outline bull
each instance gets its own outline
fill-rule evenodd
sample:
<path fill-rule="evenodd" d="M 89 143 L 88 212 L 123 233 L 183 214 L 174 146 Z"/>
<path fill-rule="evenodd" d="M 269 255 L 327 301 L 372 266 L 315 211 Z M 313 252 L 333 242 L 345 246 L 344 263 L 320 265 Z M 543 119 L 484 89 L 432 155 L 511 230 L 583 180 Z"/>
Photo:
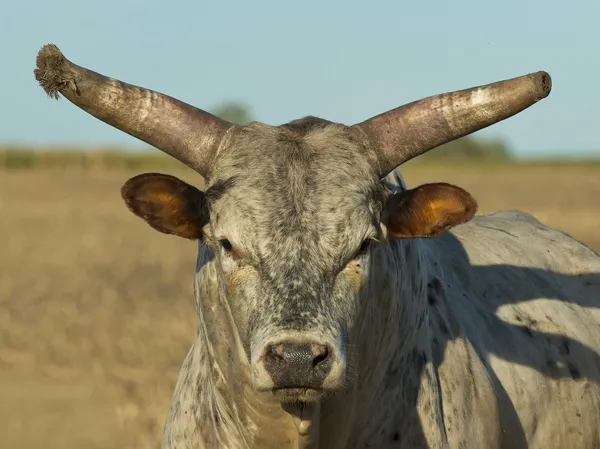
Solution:
<path fill-rule="evenodd" d="M 310 116 L 275 127 L 256 122 L 238 126 L 166 95 L 109 78 L 68 61 L 55 45 L 46 45 L 38 53 L 35 77 L 50 97 L 63 97 L 93 116 L 173 156 L 206 179 L 204 192 L 167 174 L 147 173 L 128 179 L 121 191 L 128 209 L 158 231 L 199 242 L 194 291 L 199 321 L 196 336 L 182 367 L 163 434 L 163 449 L 402 448 L 600 448 L 600 256 L 577 240 L 517 210 L 475 216 L 478 204 L 469 192 L 448 183 L 433 183 L 407 188 L 397 167 L 435 147 L 511 117 L 549 95 L 552 81 L 545 71 L 419 100 L 349 126 Z"/>

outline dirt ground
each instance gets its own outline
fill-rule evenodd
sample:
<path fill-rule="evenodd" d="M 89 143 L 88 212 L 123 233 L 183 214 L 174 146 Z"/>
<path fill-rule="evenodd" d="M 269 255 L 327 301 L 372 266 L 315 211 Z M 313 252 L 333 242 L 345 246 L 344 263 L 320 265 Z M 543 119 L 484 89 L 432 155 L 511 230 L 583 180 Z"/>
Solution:
<path fill-rule="evenodd" d="M 90 449 L 158 448 L 164 420 L 178 371 L 195 332 L 192 282 L 196 251 L 195 243 L 158 233 L 127 211 L 120 198 L 119 186 L 135 172 L 27 171 L 0 171 L 0 435 L 3 449 Z M 502 209 L 523 209 L 546 223 L 561 229 L 600 250 L 600 165 L 588 167 L 408 166 L 404 172 L 409 186 L 430 181 L 451 181 L 471 191 L 480 203 L 480 212 Z M 200 186 L 202 179 L 187 172 L 167 171 Z"/>

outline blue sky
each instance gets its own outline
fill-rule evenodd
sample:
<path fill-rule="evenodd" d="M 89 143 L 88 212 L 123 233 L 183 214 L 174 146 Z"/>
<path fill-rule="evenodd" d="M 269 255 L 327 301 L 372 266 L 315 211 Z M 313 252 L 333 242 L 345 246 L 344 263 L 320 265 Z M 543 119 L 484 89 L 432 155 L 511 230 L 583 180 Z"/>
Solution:
<path fill-rule="evenodd" d="M 67 0 L 39 1 L 26 0 L 5 2 L 0 9 L 0 48 L 2 55 L 0 101 L 0 143 L 44 145 L 115 144 L 139 149 L 143 144 L 87 115 L 62 98 L 59 102 L 48 99 L 32 77 L 37 51 L 44 43 L 56 43 L 70 60 L 104 74 L 171 95 L 208 110 L 227 100 L 239 100 L 251 105 L 254 117 L 273 125 L 310 114 L 350 124 L 423 96 L 478 85 L 546 69 L 553 77 L 553 90 L 548 98 L 513 118 L 476 134 L 482 137 L 502 137 L 521 156 L 544 156 L 558 153 L 600 156 L 600 88 L 600 28 L 597 23 L 600 12 L 599 0 L 504 0 L 497 2 L 477 0 L 366 1 L 336 0 L 271 1 L 253 0 L 208 1 L 108 0 L 93 2 Z"/>

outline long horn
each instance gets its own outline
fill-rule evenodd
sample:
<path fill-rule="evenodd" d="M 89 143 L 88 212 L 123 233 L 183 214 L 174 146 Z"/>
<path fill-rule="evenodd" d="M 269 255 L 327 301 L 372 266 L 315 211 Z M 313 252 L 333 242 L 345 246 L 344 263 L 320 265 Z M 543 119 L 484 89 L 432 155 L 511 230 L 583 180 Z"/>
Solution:
<path fill-rule="evenodd" d="M 80 108 L 99 119 L 169 154 L 206 177 L 210 171 L 217 147 L 226 131 L 233 125 L 209 113 L 166 95 L 119 81 L 74 64 L 65 58 L 61 51 L 52 43 L 41 48 L 36 59 L 37 67 L 34 71 L 35 77 L 50 98 L 59 99 L 59 93 Z"/>
<path fill-rule="evenodd" d="M 433 96 L 413 102 L 371 118 L 352 127 L 362 129 L 367 136 L 368 144 L 374 153 L 376 168 L 380 176 L 384 177 L 399 165 L 436 147 L 469 134 L 515 115 L 540 100 L 548 96 L 551 90 L 551 78 L 548 73 L 542 71 L 486 85 Z"/>

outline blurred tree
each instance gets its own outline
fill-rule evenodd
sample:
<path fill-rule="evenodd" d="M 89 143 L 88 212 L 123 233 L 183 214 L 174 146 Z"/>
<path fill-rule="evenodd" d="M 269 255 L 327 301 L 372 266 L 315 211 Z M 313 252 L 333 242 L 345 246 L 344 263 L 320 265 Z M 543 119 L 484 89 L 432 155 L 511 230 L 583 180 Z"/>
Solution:
<path fill-rule="evenodd" d="M 216 116 L 236 124 L 245 124 L 253 120 L 250 109 L 250 107 L 240 102 L 234 101 L 227 101 L 216 107 L 212 112 Z"/>

